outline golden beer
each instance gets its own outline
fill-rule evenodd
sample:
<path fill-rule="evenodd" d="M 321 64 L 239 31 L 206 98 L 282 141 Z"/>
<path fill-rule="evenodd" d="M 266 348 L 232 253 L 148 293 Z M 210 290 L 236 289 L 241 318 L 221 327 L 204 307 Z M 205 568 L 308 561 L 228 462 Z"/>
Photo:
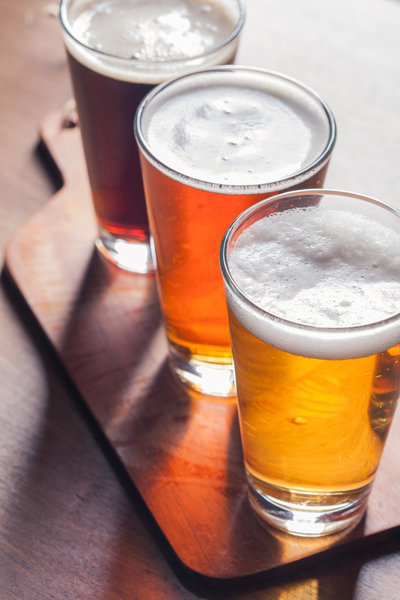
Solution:
<path fill-rule="evenodd" d="M 174 369 L 186 384 L 209 394 L 227 396 L 235 393 L 227 311 L 218 258 L 218 250 L 224 233 L 234 218 L 249 206 L 281 189 L 322 186 L 335 140 L 335 122 L 330 111 L 314 92 L 283 76 L 258 70 L 235 67 L 221 67 L 190 74 L 160 87 L 147 97 L 139 109 L 136 119 L 136 134 L 141 154 L 141 161 L 150 227 L 152 233 L 157 264 L 157 275 L 164 320 Z"/>
<path fill-rule="evenodd" d="M 241 418 L 246 467 L 255 484 L 268 493 L 274 493 L 280 501 L 292 501 L 294 488 L 299 490 L 297 494 L 318 493 L 325 504 L 335 503 L 335 494 L 346 489 L 349 499 L 353 493 L 369 487 L 378 465 L 399 394 L 400 376 L 400 345 L 376 355 L 346 360 L 324 360 L 293 355 L 266 344 L 244 329 L 235 317 L 231 316 L 231 326 Z"/>
<path fill-rule="evenodd" d="M 320 535 L 344 528 L 362 516 L 393 417 L 400 390 L 400 344 L 400 319 L 396 313 L 400 304 L 400 261 L 392 258 L 394 243 L 400 241 L 400 217 L 383 206 L 373 205 L 373 219 L 383 214 L 385 225 L 362 214 L 358 222 L 355 216 L 369 201 L 347 198 L 345 194 L 315 191 L 275 197 L 254 215 L 236 225 L 245 232 L 247 245 L 238 231 L 230 247 L 225 265 L 229 272 L 226 284 L 244 456 L 252 503 L 257 512 L 269 522 L 285 530 L 302 535 Z M 320 210 L 321 198 L 328 204 L 338 202 L 339 210 Z M 319 211 L 312 237 L 306 223 Z M 363 299 L 357 305 L 359 294 L 367 297 L 365 304 Z M 288 211 L 297 213 L 291 222 Z M 309 207 L 296 210 L 296 203 Z M 285 252 L 277 251 L 278 246 L 285 246 Z M 268 228 L 260 228 L 269 221 Z M 304 252 L 301 245 L 309 246 Z"/>

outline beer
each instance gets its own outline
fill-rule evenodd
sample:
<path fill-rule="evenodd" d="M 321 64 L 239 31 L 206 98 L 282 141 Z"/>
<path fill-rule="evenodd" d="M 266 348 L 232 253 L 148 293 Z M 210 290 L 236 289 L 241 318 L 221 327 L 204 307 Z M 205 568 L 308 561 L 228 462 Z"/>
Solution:
<path fill-rule="evenodd" d="M 100 227 L 117 237 L 137 239 L 145 241 L 148 237 L 148 223 L 140 171 L 140 165 L 132 132 L 127 125 L 132 121 L 135 108 L 152 86 L 144 84 L 136 84 L 108 77 L 91 70 L 69 55 L 69 65 L 74 88 L 74 93 L 79 111 L 80 125 L 93 198 L 94 206 Z"/>
<path fill-rule="evenodd" d="M 100 229 L 98 247 L 106 256 L 118 264 L 132 270 L 146 270 L 145 266 L 137 269 L 128 255 L 126 266 L 123 256 L 118 250 L 121 245 L 129 255 L 129 243 L 148 246 L 149 231 L 137 148 L 132 129 L 134 114 L 139 103 L 155 84 L 202 64 L 216 64 L 233 61 L 237 45 L 237 34 L 243 22 L 243 10 L 239 0 L 220 1 L 190 0 L 64 0 L 61 7 L 61 14 L 72 82 L 77 106 L 94 206 Z"/>
<path fill-rule="evenodd" d="M 290 530 L 295 524 L 279 521 L 274 510 L 264 511 L 267 504 L 295 511 L 325 514 L 325 527 L 329 525 L 329 513 L 345 506 L 359 517 L 365 507 L 365 501 L 376 472 L 399 395 L 400 383 L 400 261 L 393 251 L 400 243 L 400 217 L 380 206 L 384 221 L 376 220 L 344 194 L 316 195 L 283 196 L 258 211 L 257 217 L 242 222 L 228 253 L 226 265 L 231 283 L 227 285 L 227 294 L 245 463 L 254 506 L 268 521 Z M 337 514 L 331 530 L 348 523 L 350 515 L 342 518 Z M 304 533 L 324 533 L 323 521 L 309 532 L 302 516 Z M 303 208 L 296 208 L 296 202 L 306 200 Z M 330 206 L 339 196 L 343 203 Z"/>
<path fill-rule="evenodd" d="M 148 98 L 139 110 L 136 123 L 150 223 L 155 245 L 159 286 L 167 334 L 175 367 L 183 381 L 200 390 L 205 378 L 192 376 L 192 370 L 199 366 L 210 370 L 215 366 L 212 381 L 226 369 L 232 372 L 232 359 L 225 296 L 218 263 L 218 250 L 223 234 L 232 220 L 246 208 L 281 189 L 322 185 L 335 137 L 335 124 L 330 111 L 314 93 L 285 77 L 261 71 L 234 67 L 205 71 L 175 80 Z M 235 392 L 232 379 L 223 374 L 228 386 L 219 393 L 229 395 Z"/>

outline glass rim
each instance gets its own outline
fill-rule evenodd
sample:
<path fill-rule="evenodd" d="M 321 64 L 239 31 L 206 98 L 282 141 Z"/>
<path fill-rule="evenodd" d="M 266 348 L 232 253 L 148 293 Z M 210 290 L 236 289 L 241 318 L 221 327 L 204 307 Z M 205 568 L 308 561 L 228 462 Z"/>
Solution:
<path fill-rule="evenodd" d="M 327 163 L 331 155 L 336 142 L 337 132 L 336 120 L 332 111 L 329 106 L 318 93 L 308 86 L 296 79 L 276 71 L 244 65 L 218 65 L 205 67 L 177 76 L 158 85 L 145 96 L 139 105 L 134 118 L 134 133 L 139 147 L 147 159 L 157 168 L 173 179 L 181 182 L 194 188 L 222 194 L 238 195 L 243 194 L 268 194 L 293 187 L 310 177 Z M 313 99 L 323 111 L 329 127 L 326 143 L 322 151 L 312 162 L 289 176 L 276 181 L 252 184 L 233 184 L 212 182 L 181 173 L 156 157 L 148 145 L 142 127 L 142 118 L 148 107 L 159 94 L 187 79 L 191 80 L 209 74 L 235 71 L 242 72 L 255 73 L 262 76 L 266 75 L 274 79 L 293 86 L 299 89 Z"/>
<path fill-rule="evenodd" d="M 231 224 L 226 231 L 221 242 L 219 256 L 221 272 L 225 284 L 235 296 L 256 314 L 262 317 L 292 330 L 294 329 L 315 335 L 318 332 L 326 336 L 332 336 L 355 332 L 369 332 L 373 329 L 380 329 L 384 326 L 394 323 L 400 319 L 400 307 L 398 312 L 383 319 L 360 325 L 333 327 L 321 326 L 302 323 L 279 316 L 260 307 L 246 295 L 236 283 L 230 271 L 227 258 L 229 244 L 239 228 L 266 207 L 285 199 L 303 196 L 338 196 L 358 199 L 369 203 L 388 211 L 400 219 L 400 209 L 372 197 L 357 193 L 335 189 L 311 188 L 285 192 L 260 201 L 242 212 Z"/>
<path fill-rule="evenodd" d="M 81 47 L 98 57 L 119 61 L 127 65 L 132 64 L 137 68 L 158 69 L 168 64 L 171 65 L 190 64 L 213 55 L 228 46 L 231 42 L 237 38 L 245 23 L 246 15 L 246 9 L 243 0 L 232 0 L 237 3 L 239 10 L 239 16 L 235 26 L 228 36 L 227 36 L 220 42 L 201 54 L 197 54 L 193 56 L 161 60 L 146 60 L 133 57 L 124 57 L 94 48 L 86 44 L 72 33 L 72 28 L 67 13 L 67 5 L 74 0 L 61 0 L 59 10 L 59 20 L 63 30 L 67 36 Z"/>

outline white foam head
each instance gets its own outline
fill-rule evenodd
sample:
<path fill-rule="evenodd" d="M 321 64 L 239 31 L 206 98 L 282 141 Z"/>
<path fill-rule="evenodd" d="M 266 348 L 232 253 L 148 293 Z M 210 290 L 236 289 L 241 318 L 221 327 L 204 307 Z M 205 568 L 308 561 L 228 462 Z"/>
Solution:
<path fill-rule="evenodd" d="M 242 231 L 229 252 L 228 267 L 230 276 L 241 293 L 235 294 L 231 285 L 226 286 L 229 306 L 239 321 L 252 333 L 269 344 L 291 353 L 319 358 L 347 358 L 374 354 L 400 343 L 400 214 L 373 204 L 373 216 L 353 209 L 351 204 L 331 205 L 328 193 L 318 204 L 276 212 L 257 220 Z"/>
<path fill-rule="evenodd" d="M 293 186 L 313 174 L 329 156 L 335 140 L 335 124 L 331 112 L 316 94 L 300 84 L 281 75 L 260 70 L 235 67 L 222 67 L 211 70 L 205 70 L 177 79 L 154 92 L 139 112 L 137 123 L 139 142 L 147 157 L 169 176 L 186 181 L 194 187 L 229 193 L 266 193 L 288 187 L 288 178 Z"/>
<path fill-rule="evenodd" d="M 143 83 L 158 83 L 198 65 L 218 64 L 229 61 L 236 48 L 238 34 L 244 22 L 244 11 L 241 0 L 64 0 L 61 6 L 60 16 L 64 29 L 64 39 L 69 52 L 79 61 L 93 70 L 114 78 Z"/>

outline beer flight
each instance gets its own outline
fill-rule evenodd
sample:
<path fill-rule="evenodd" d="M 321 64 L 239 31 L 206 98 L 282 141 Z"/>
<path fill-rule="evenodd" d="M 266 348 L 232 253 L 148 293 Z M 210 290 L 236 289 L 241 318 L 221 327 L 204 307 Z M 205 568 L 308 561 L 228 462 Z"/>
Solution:
<path fill-rule="evenodd" d="M 400 261 L 392 252 L 400 243 L 400 212 L 382 202 L 353 193 L 323 190 L 324 180 L 336 139 L 336 121 L 329 107 L 314 90 L 283 74 L 233 64 L 246 14 L 241 0 L 61 0 L 60 18 L 70 69 L 99 234 L 95 242 L 98 252 L 121 269 L 140 274 L 155 273 L 168 343 L 171 368 L 184 386 L 203 394 L 222 397 L 236 396 L 250 503 L 265 524 L 298 536 L 322 536 L 355 526 L 362 518 L 396 405 L 400 382 Z"/>

